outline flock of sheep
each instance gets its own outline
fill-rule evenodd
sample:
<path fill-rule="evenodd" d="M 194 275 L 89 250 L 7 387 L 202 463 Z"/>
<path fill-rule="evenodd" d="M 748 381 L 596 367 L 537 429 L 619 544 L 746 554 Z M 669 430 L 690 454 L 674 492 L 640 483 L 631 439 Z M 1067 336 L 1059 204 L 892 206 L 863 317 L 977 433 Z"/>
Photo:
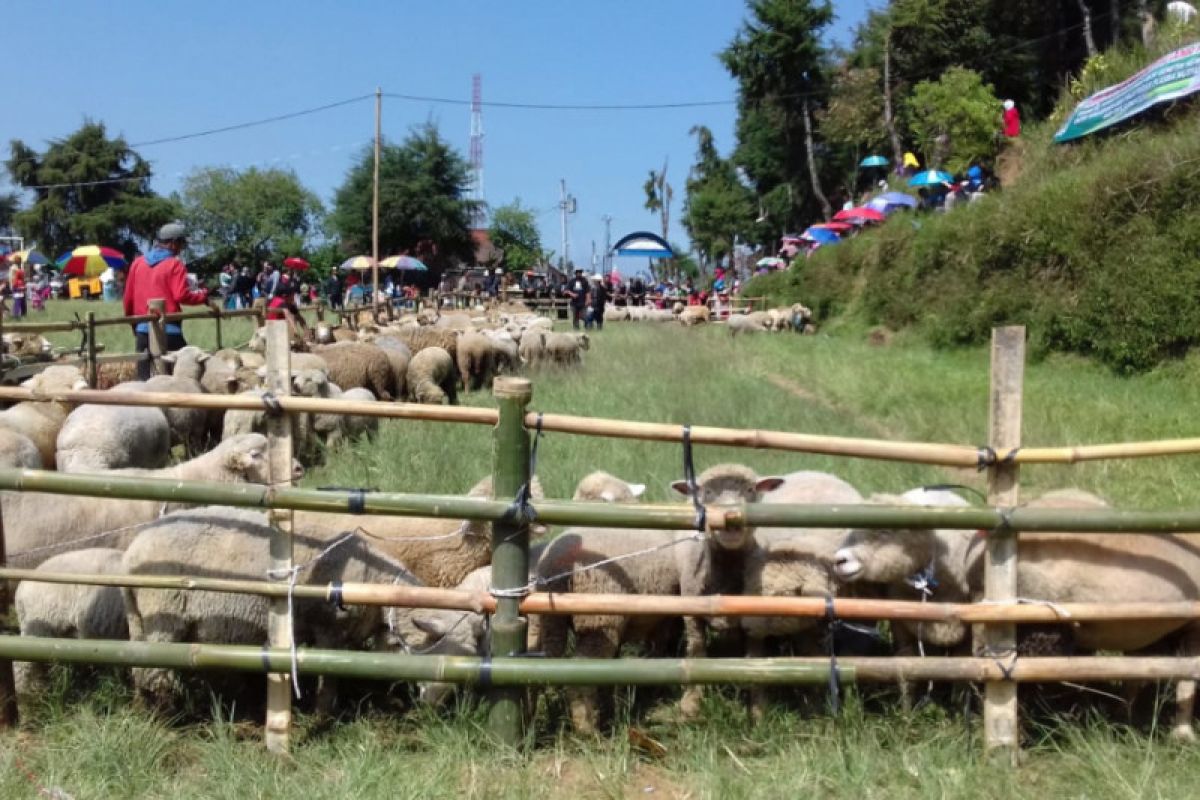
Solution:
<path fill-rule="evenodd" d="M 965 602 L 981 599 L 984 549 L 977 531 L 746 529 L 705 536 L 692 532 L 575 527 L 543 540 L 531 553 L 530 587 L 541 591 L 675 595 L 872 596 L 917 599 L 916 583 L 936 601 Z M 262 511 L 4 491 L 0 495 L 10 564 L 56 572 L 263 578 L 270 567 L 270 524 Z M 489 386 L 491 375 L 545 362 L 576 366 L 588 344 L 586 336 L 555 334 L 548 320 L 514 312 L 486 317 L 431 314 L 385 326 L 363 324 L 357 332 L 319 327 L 312 342 L 293 355 L 293 389 L 308 396 L 453 401 L 457 389 Z M 0 412 L 0 466 L 208 481 L 268 483 L 261 412 L 147 408 L 26 401 Z M 336 581 L 462 588 L 484 597 L 491 585 L 489 525 L 474 521 L 295 513 L 295 556 L 301 584 L 326 585 Z M 72 586 L 24 581 L 16 589 L 15 604 L 22 635 L 258 645 L 266 641 L 267 598 L 180 590 Z M 1018 593 L 1041 603 L 1200 601 L 1200 535 L 1022 534 Z M 639 643 L 652 653 L 704 657 L 714 639 L 733 643 L 749 656 L 761 656 L 784 643 L 793 652 L 821 653 L 826 629 L 821 620 L 771 617 L 664 619 L 613 616 L 535 617 L 530 624 L 530 648 L 552 657 L 612 658 L 625 643 Z M 342 608 L 298 598 L 293 619 L 296 641 L 304 646 L 351 649 L 386 647 L 412 653 L 483 654 L 487 624 L 481 612 L 365 607 Z M 966 505 L 951 492 L 920 490 L 868 499 L 835 475 L 809 471 L 765 478 L 743 465 L 726 463 L 699 475 L 696 498 L 707 506 L 754 503 Z M 191 346 L 169 356 L 174 373 L 114 387 L 127 391 L 261 392 L 262 362 L 256 351 L 205 353 Z M 1173 645 L 1200 656 L 1200 631 L 1184 619 L 1138 623 L 1091 622 L 1065 626 L 1060 646 L 1074 652 L 1136 652 Z M 894 652 L 969 649 L 968 627 L 958 622 L 901 623 L 890 628 Z M 359 435 L 372 423 L 364 418 L 293 414 L 302 459 L 315 458 L 322 442 Z M 573 498 L 593 502 L 635 502 L 646 488 L 598 471 L 580 481 Z M 183 689 L 172 670 L 134 669 L 133 684 L 152 702 L 170 707 Z M 571 722 L 582 733 L 600 726 L 602 700 L 593 688 L 568 689 Z M 84 387 L 78 367 L 56 364 L 25 382 L 34 391 L 53 392 Z M 1075 489 L 1034 499 L 1031 507 L 1102 508 L 1105 501 Z M 1193 686 L 1180 683 L 1176 736 L 1192 737 Z M 44 674 L 41 665 L 22 664 L 18 673 L 21 693 L 36 691 Z M 698 713 L 701 689 L 689 686 L 680 701 L 684 715 Z M 438 702 L 452 687 L 427 683 L 418 693 L 425 702 Z M 326 710 L 334 698 L 333 682 L 323 681 L 317 707 Z M 492 482 L 485 477 L 468 496 L 491 498 Z M 756 717 L 764 709 L 765 693 L 756 689 L 749 698 Z M 170 467 L 172 448 L 182 449 L 189 458 Z M 675 481 L 671 488 L 691 497 L 686 481 Z"/>
<path fill-rule="evenodd" d="M 744 309 L 730 313 L 724 322 L 733 337 L 741 333 L 774 332 L 792 331 L 809 335 L 816 332 L 812 311 L 800 303 L 795 303 L 789 306 L 757 311 Z M 708 305 L 685 305 L 677 301 L 672 307 L 661 309 L 649 306 L 632 306 L 611 308 L 605 312 L 605 322 L 677 322 L 686 327 L 716 322 L 718 318 Z"/>

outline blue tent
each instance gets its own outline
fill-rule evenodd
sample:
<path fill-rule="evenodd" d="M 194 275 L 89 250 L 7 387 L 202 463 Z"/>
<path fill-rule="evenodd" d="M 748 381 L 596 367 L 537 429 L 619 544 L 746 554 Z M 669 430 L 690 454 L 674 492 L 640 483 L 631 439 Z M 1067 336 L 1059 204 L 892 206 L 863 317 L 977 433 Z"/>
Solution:
<path fill-rule="evenodd" d="M 620 256 L 639 256 L 651 258 L 673 258 L 674 254 L 669 245 L 663 238 L 652 233 L 643 231 L 629 234 L 621 238 L 613 247 L 613 251 Z"/>

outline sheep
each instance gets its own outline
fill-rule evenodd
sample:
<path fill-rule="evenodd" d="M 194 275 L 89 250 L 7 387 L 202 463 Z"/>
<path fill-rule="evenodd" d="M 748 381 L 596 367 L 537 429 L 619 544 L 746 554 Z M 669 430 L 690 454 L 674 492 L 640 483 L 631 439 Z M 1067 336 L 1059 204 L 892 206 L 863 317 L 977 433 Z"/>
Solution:
<path fill-rule="evenodd" d="M 771 597 L 828 596 L 835 593 L 829 565 L 845 531 L 829 529 L 783 528 L 760 528 L 755 531 L 753 544 L 746 553 L 743 570 L 745 594 Z M 860 504 L 864 499 L 853 486 L 831 474 L 811 471 L 800 471 L 782 476 L 781 484 L 761 499 L 764 504 Z M 808 618 L 782 617 L 742 617 L 739 624 L 747 639 L 746 652 L 749 657 L 764 656 L 766 640 L 770 637 L 791 637 L 815 629 L 818 621 Z M 753 687 L 750 696 L 750 706 L 753 717 L 760 721 L 765 711 L 766 687 Z"/>
<path fill-rule="evenodd" d="M 451 355 L 452 363 L 457 363 L 457 342 L 460 332 L 456 330 L 426 326 L 411 328 L 397 330 L 394 335 L 408 345 L 413 356 L 426 348 L 439 347 Z"/>
<path fill-rule="evenodd" d="M 220 412 L 201 408 L 161 407 L 167 421 L 172 444 L 181 444 L 189 456 L 203 452 L 210 435 L 219 427 L 221 417 Z M 193 378 L 176 375 L 157 375 L 144 382 L 138 381 L 122 384 L 117 388 L 121 391 L 140 392 L 159 392 L 185 394 L 199 394 L 203 392 L 201 384 Z"/>
<path fill-rule="evenodd" d="M 448 400 L 451 405 L 457 404 L 457 379 L 452 356 L 446 351 L 437 347 L 423 349 L 414 355 L 408 366 L 407 383 L 412 398 L 416 403 L 441 404 Z"/>
<path fill-rule="evenodd" d="M 99 390 L 106 390 L 123 383 L 138 380 L 138 361 L 121 361 L 119 362 L 102 362 L 97 365 L 97 379 L 95 388 Z"/>
<path fill-rule="evenodd" d="M 55 553 L 71 549 L 85 542 L 123 549 L 133 537 L 136 527 L 154 520 L 166 511 L 183 505 L 156 501 L 46 494 L 2 492 L 0 498 L 5 525 L 9 560 L 24 567 L 34 567 Z M 158 470 L 115 470 L 114 475 L 179 480 L 213 481 L 227 483 L 241 482 L 265 484 L 271 480 L 266 455 L 267 439 L 259 434 L 249 434 L 224 441 L 210 452 L 175 466 Z M 291 476 L 297 480 L 304 472 L 296 462 Z"/>
<path fill-rule="evenodd" d="M 1017 595 L 1051 603 L 1137 603 L 1196 602 L 1200 597 L 1200 534 L 1020 533 Z M 935 600 L 979 599 L 983 591 L 984 548 L 976 531 L 852 530 L 835 556 L 834 568 L 841 579 L 849 582 L 864 581 L 896 586 L 927 567 L 936 581 Z M 1183 655 L 1200 656 L 1200 626 L 1189 620 L 1145 620 L 1134 626 L 1123 622 L 1082 622 L 1072 628 L 1074 643 L 1083 650 L 1140 651 L 1168 637 L 1179 636 Z M 1194 681 L 1181 681 L 1177 686 L 1177 710 L 1172 736 L 1185 741 L 1196 738 L 1191 722 L 1194 708 Z M 1092 509 L 1105 507 L 1103 501 L 1088 493 L 1073 490 L 1049 494 L 1028 504 L 1029 508 Z M 901 503 L 900 498 L 880 496 L 872 500 L 889 504 Z"/>
<path fill-rule="evenodd" d="M 34 358 L 38 360 L 51 360 L 53 349 L 52 344 L 42 336 L 37 334 L 10 333 L 3 333 L 2 341 L 4 353 L 19 357 Z"/>
<path fill-rule="evenodd" d="M 459 336 L 457 351 L 457 366 L 466 391 L 472 391 L 488 388 L 495 369 L 492 344 L 489 338 L 480 333 L 468 332 Z"/>
<path fill-rule="evenodd" d="M 0 467 L 13 468 L 43 469 L 42 459 L 37 447 L 29 437 L 7 428 L 0 428 Z"/>
<path fill-rule="evenodd" d="M 47 468 L 54 468 L 56 464 L 56 441 L 64 424 L 75 405 L 58 401 L 24 401 L 0 412 L 0 428 L 11 430 L 28 438 L 36 446 L 43 465 Z M 89 388 L 81 372 L 76 366 L 56 365 L 46 369 L 23 382 L 21 386 L 37 393 L 47 393 L 82 390 Z"/>
<path fill-rule="evenodd" d="M 369 389 L 379 400 L 390 401 L 395 397 L 395 385 L 390 361 L 380 348 L 357 342 L 341 342 L 336 344 L 314 347 L 313 352 L 321 357 L 328 365 L 329 380 L 344 390 L 357 387 Z"/>
<path fill-rule="evenodd" d="M 341 414 L 314 414 L 312 418 L 312 429 L 315 434 L 323 439 L 327 448 L 335 447 L 344 440 L 354 439 L 365 434 L 375 434 L 378 429 L 378 418 L 367 416 L 352 416 Z M 362 402 L 373 402 L 377 399 L 367 389 L 357 388 L 343 391 L 333 383 L 328 386 L 328 398 Z"/>
<path fill-rule="evenodd" d="M 75 409 L 67 418 L 57 438 L 55 459 L 59 470 L 65 472 L 99 472 L 111 469 L 136 468 L 151 469 L 165 466 L 170 458 L 171 430 L 163 410 L 155 407 L 83 405 Z"/>
<path fill-rule="evenodd" d="M 494 372 L 508 374 L 515 373 L 520 366 L 519 343 L 508 330 L 487 331 L 485 334 L 491 343 Z"/>
<path fill-rule="evenodd" d="M 636 500 L 642 496 L 646 488 L 644 484 L 634 484 L 626 482 L 604 471 L 597 471 L 589 474 L 582 479 L 577 486 L 572 499 L 576 501 L 598 501 L 612 503 L 631 502 Z"/>
<path fill-rule="evenodd" d="M 396 392 L 396 398 L 399 399 L 407 396 L 407 369 L 412 357 L 412 352 L 406 343 L 397 337 L 390 335 L 383 335 L 374 337 L 373 343 L 383 351 L 391 366 Z"/>
<path fill-rule="evenodd" d="M 681 325 L 688 327 L 709 322 L 711 314 L 710 310 L 707 306 L 701 305 L 687 306 L 679 315 L 678 318 Z"/>
<path fill-rule="evenodd" d="M 229 409 L 224 414 L 221 438 L 225 439 L 249 433 L 266 434 L 267 413 L 264 409 L 255 410 Z M 326 398 L 333 396 L 328 381 L 323 372 L 317 370 L 302 369 L 294 370 L 291 376 L 291 396 Z M 316 455 L 312 450 L 312 434 L 314 430 L 314 415 L 307 413 L 293 413 L 289 417 L 295 450 L 308 460 Z M 262 398 L 266 394 L 263 389 L 255 389 L 242 393 Z M 332 428 L 332 424 L 326 424 L 326 428 Z"/>
<path fill-rule="evenodd" d="M 735 337 L 738 333 L 769 332 L 767 317 L 757 316 L 764 312 L 756 312 L 752 314 L 734 314 L 729 317 L 727 325 L 731 335 Z"/>
<path fill-rule="evenodd" d="M 548 360 L 560 365 L 578 365 L 582 363 L 582 352 L 588 350 L 590 341 L 587 334 L 552 333 L 545 337 L 545 352 Z"/>
<path fill-rule="evenodd" d="M 14 603 L 21 635 L 38 637 L 123 640 L 129 637 L 120 587 L 42 583 L 26 579 L 18 586 L 14 595 Z M 122 574 L 122 550 L 108 548 L 90 548 L 65 553 L 46 560 L 38 567 L 38 571 L 47 572 L 115 575 Z M 16 662 L 13 668 L 18 694 L 30 694 L 44 683 L 47 664 L 34 662 Z"/>
<path fill-rule="evenodd" d="M 262 580 L 271 567 L 270 542 L 274 534 L 265 513 L 256 510 L 211 507 L 168 514 L 142 530 L 124 553 L 123 568 L 129 575 L 192 575 Z M 127 589 L 122 591 L 131 640 L 149 642 L 189 641 L 261 645 L 267 638 L 269 598 L 225 593 L 172 590 Z M 340 533 L 330 537 L 294 536 L 293 563 L 309 566 L 299 572 L 300 582 L 318 585 L 342 582 L 420 585 L 407 569 L 358 532 Z M 382 607 L 352 606 L 344 610 L 326 602 L 297 598 L 294 605 L 293 634 L 298 644 L 326 648 L 365 648 L 372 639 L 386 634 Z M 135 668 L 133 675 L 138 692 L 167 707 L 178 690 L 178 678 L 168 670 Z M 323 680 L 318 695 L 318 711 L 329 711 L 333 701 L 333 682 Z"/>
<path fill-rule="evenodd" d="M 527 367 L 533 367 L 545 360 L 546 356 L 546 347 L 547 333 L 544 329 L 536 328 L 529 328 L 523 335 L 518 349 L 520 361 Z"/>
<path fill-rule="evenodd" d="M 707 538 L 695 532 L 590 528 L 570 528 L 553 538 L 537 566 L 537 582 L 553 592 L 615 593 L 701 595 L 715 592 L 740 593 L 741 554 L 753 536 L 753 529 L 730 531 Z M 564 656 L 569 630 L 574 628 L 577 657 L 613 658 L 622 643 L 643 637 L 660 622 L 655 618 L 607 616 L 546 617 L 542 622 L 542 642 L 547 656 Z M 696 497 L 707 506 L 754 501 L 783 483 L 780 478 L 759 478 L 750 468 L 728 463 L 705 470 L 696 483 Z M 580 733 L 594 732 L 598 720 L 595 689 L 569 689 L 571 722 Z M 684 633 L 687 657 L 704 657 L 706 622 L 697 618 L 684 619 Z M 684 716 L 693 717 L 699 713 L 701 687 L 688 687 L 679 703 Z M 671 485 L 676 492 L 691 494 L 687 481 L 678 481 Z M 636 556 L 593 567 L 599 561 L 636 553 Z"/>

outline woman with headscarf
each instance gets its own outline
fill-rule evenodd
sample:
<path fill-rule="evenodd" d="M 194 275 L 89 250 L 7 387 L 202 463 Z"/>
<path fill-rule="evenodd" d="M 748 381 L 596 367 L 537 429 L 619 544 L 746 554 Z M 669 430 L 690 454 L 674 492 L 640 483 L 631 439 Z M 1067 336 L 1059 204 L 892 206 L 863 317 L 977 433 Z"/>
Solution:
<path fill-rule="evenodd" d="M 1015 102 L 1010 99 L 1003 102 L 1003 132 L 1005 137 L 1011 139 L 1019 137 L 1021 130 L 1021 122 L 1019 113 L 1015 106 Z"/>

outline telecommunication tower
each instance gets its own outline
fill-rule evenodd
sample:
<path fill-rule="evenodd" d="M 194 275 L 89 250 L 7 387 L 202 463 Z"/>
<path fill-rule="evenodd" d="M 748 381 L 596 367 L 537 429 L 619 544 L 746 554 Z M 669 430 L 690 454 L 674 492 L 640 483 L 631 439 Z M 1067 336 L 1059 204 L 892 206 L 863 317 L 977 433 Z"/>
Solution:
<path fill-rule="evenodd" d="M 472 80 L 471 126 L 469 155 L 471 174 L 470 199 L 476 201 L 476 210 L 473 215 L 472 228 L 483 228 L 487 226 L 487 214 L 485 206 L 483 152 L 483 136 L 481 74 L 475 73 Z"/>

